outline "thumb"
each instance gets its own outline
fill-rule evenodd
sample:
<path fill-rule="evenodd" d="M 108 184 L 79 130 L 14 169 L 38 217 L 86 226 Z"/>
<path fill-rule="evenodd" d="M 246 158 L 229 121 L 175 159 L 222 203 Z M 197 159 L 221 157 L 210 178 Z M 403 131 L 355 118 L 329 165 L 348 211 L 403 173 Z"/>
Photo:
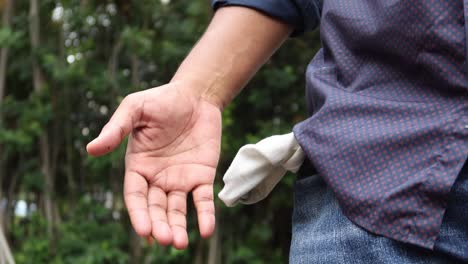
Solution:
<path fill-rule="evenodd" d="M 108 153 L 115 149 L 132 130 L 138 122 L 137 118 L 140 118 L 142 109 L 141 108 L 142 104 L 137 102 L 135 94 L 131 94 L 124 99 L 107 124 L 103 128 L 99 136 L 92 141 L 87 146 L 87 151 L 90 155 L 97 156 L 103 155 Z"/>

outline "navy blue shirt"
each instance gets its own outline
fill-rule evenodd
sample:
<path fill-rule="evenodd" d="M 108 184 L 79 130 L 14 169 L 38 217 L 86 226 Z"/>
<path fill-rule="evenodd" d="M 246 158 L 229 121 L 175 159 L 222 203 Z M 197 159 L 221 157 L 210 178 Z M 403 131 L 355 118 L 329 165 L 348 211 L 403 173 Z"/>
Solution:
<path fill-rule="evenodd" d="M 214 6 L 237 5 L 253 8 L 294 26 L 297 33 L 314 29 L 320 25 L 322 48 L 308 66 L 306 74 L 306 96 L 311 117 L 294 127 L 294 134 L 314 166 L 334 191 L 344 213 L 350 220 L 369 231 L 400 241 L 428 248 L 433 248 L 439 232 L 449 193 L 468 155 L 468 0 L 332 0 L 213 0 Z"/>

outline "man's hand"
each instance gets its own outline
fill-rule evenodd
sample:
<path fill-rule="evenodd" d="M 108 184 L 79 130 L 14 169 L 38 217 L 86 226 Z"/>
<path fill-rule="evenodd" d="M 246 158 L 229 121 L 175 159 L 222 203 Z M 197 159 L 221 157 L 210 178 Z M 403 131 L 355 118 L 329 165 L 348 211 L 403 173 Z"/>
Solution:
<path fill-rule="evenodd" d="M 292 27 L 276 20 L 252 9 L 234 6 L 221 8 L 215 14 L 206 32 L 181 65 L 170 84 L 156 88 L 132 94 L 126 97 L 100 135 L 86 147 L 91 155 L 99 156 L 112 151 L 126 136 L 130 135 L 126 156 L 126 165 L 124 189 L 125 201 L 135 230 L 141 236 L 153 235 L 162 246 L 171 244 L 178 249 L 187 248 L 188 240 L 186 229 L 186 199 L 188 192 L 192 192 L 198 216 L 200 233 L 204 237 L 210 236 L 214 230 L 215 220 L 213 197 L 213 183 L 220 152 L 221 124 L 221 109 L 229 103 L 256 71 L 282 43 L 292 31 Z"/>
<path fill-rule="evenodd" d="M 115 149 L 126 136 L 130 134 L 125 160 L 125 173 L 124 192 L 125 202 L 129 212 L 132 224 L 138 234 L 145 237 L 151 235 L 162 245 L 172 244 L 175 248 L 182 249 L 188 246 L 188 238 L 186 228 L 186 201 L 188 192 L 193 192 L 193 199 L 197 210 L 200 233 L 203 238 L 212 235 L 215 225 L 215 209 L 213 199 L 213 184 L 220 151 L 221 129 L 221 112 L 217 107 L 190 93 L 190 88 L 179 82 L 175 82 L 164 86 L 132 94 L 125 98 L 99 136 L 87 146 L 88 153 L 95 156 L 103 155 Z"/>

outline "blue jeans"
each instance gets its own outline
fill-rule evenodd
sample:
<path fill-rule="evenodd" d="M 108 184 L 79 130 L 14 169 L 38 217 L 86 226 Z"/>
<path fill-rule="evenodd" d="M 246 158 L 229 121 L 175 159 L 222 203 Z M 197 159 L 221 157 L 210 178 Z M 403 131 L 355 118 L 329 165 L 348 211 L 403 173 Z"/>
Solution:
<path fill-rule="evenodd" d="M 351 222 L 342 212 L 333 192 L 319 175 L 307 176 L 302 167 L 295 185 L 295 195 L 292 230 L 292 238 L 290 254 L 290 263 L 316 263 L 320 264 L 345 263 L 425 263 L 468 263 L 468 163 L 466 163 L 452 188 L 439 237 L 432 251 L 400 242 L 370 233 Z"/>

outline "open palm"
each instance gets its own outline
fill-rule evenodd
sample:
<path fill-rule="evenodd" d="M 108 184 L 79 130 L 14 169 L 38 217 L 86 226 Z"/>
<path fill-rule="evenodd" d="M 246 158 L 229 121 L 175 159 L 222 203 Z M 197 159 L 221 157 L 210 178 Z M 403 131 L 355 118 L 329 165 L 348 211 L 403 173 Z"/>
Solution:
<path fill-rule="evenodd" d="M 126 136 L 130 134 L 125 161 L 124 196 L 132 224 L 139 235 L 144 236 L 152 235 L 162 246 L 171 244 L 180 249 L 187 247 L 188 239 L 186 228 L 186 205 L 187 195 L 191 190 L 198 215 L 200 234 L 204 237 L 210 236 L 214 230 L 215 222 L 213 195 L 213 184 L 220 151 L 221 127 L 221 112 L 217 107 L 201 99 L 182 92 L 181 84 L 175 83 L 132 94 L 125 98 L 99 136 L 87 146 L 89 154 L 97 156 L 105 154 L 116 148 Z"/>

